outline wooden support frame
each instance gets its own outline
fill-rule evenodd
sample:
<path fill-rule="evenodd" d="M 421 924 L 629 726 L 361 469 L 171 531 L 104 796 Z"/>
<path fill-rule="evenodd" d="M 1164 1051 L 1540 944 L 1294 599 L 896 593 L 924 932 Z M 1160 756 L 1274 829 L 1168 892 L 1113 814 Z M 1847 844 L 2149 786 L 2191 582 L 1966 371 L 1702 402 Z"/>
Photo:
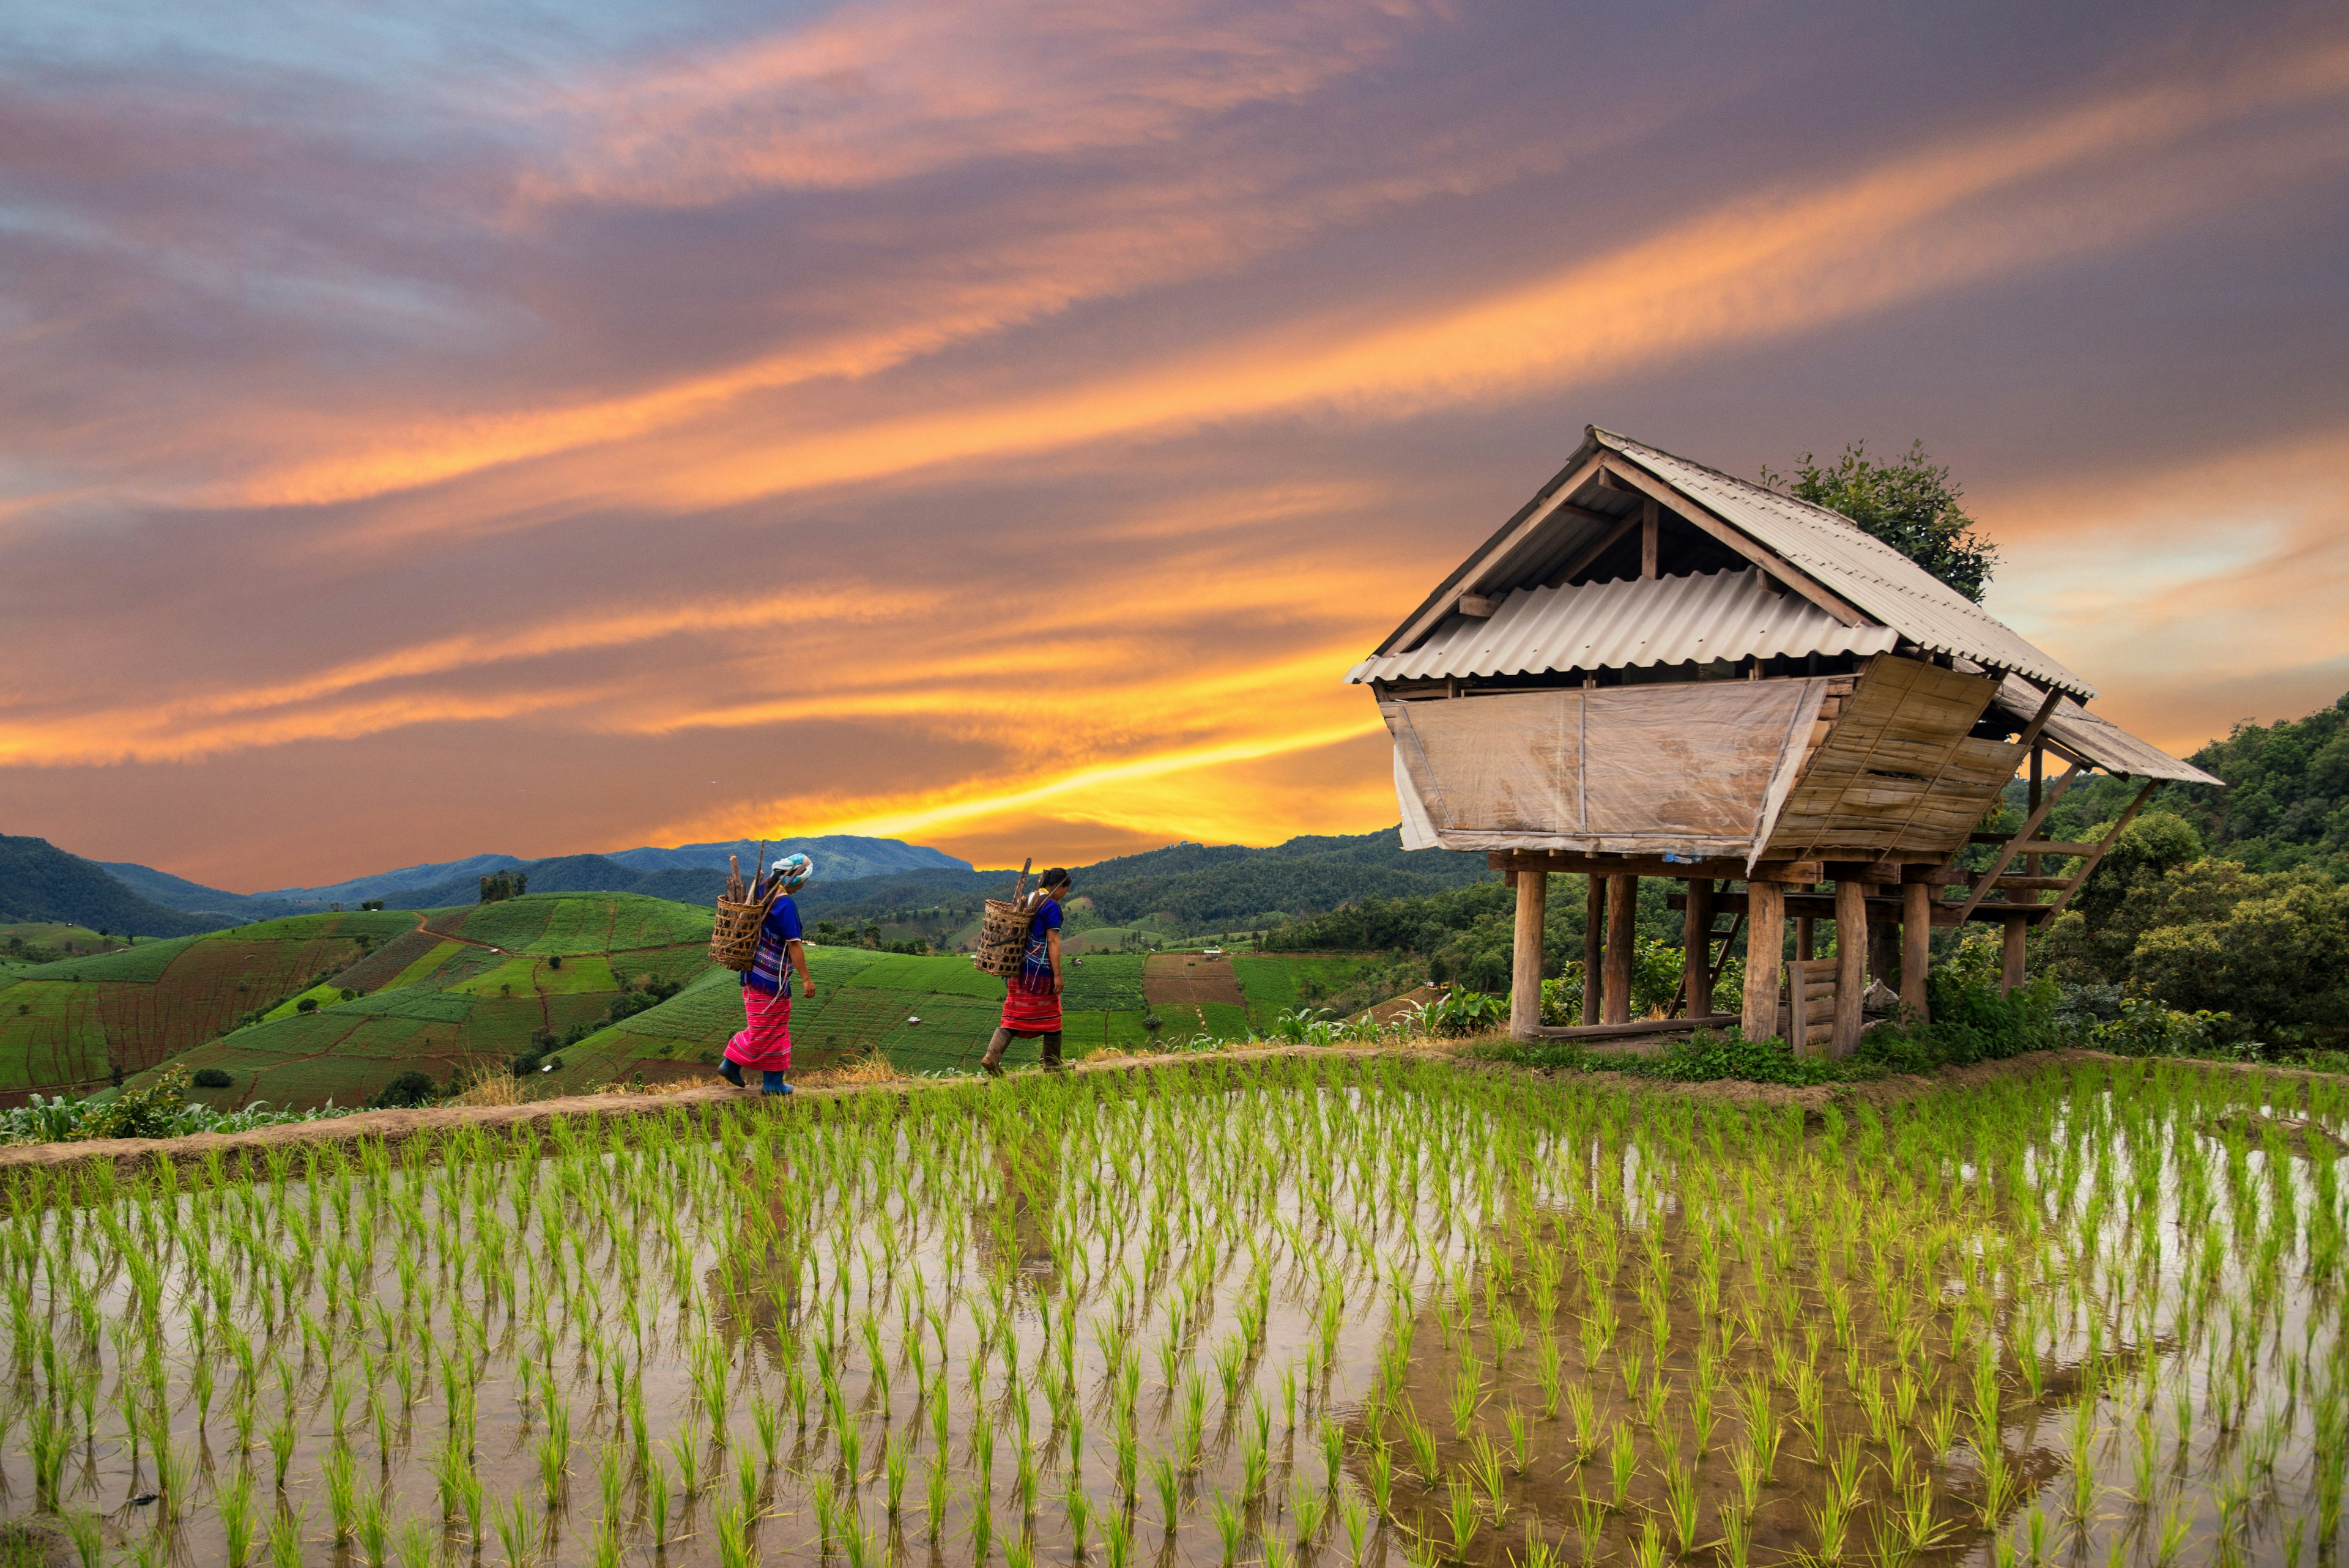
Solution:
<path fill-rule="evenodd" d="M 1932 885 L 1919 880 L 1904 883 L 1901 890 L 1902 908 L 1901 928 L 1902 948 L 1900 996 L 1903 1006 L 1918 1024 L 1930 1022 L 1927 978 L 1930 965 Z"/>
<path fill-rule="evenodd" d="M 1836 998 L 1830 1051 L 1836 1057 L 1848 1057 L 1856 1051 L 1863 1027 L 1862 999 L 1866 988 L 1865 964 L 1868 948 L 1867 884 L 1848 876 L 1836 882 L 1837 965 L 1836 972 Z"/>
<path fill-rule="evenodd" d="M 1746 900 L 1750 916 L 1747 930 L 1747 953 L 1741 1022 L 1744 1037 L 1756 1041 L 1780 1037 L 1779 1003 L 1784 965 L 1785 891 L 1782 883 L 1749 881 Z"/>
<path fill-rule="evenodd" d="M 1687 1016 L 1693 1018 L 1710 1012 L 1713 984 L 1711 951 L 1713 922 L 1713 882 L 1710 878 L 1689 879 L 1683 926 L 1683 1007 Z"/>
<path fill-rule="evenodd" d="M 1601 472 L 1626 482 L 1630 489 L 1664 506 L 1763 570 L 1766 574 L 1813 603 L 1847 627 L 1870 624 L 1866 616 L 1773 551 L 1619 456 L 1609 453 L 1600 457 Z"/>
<path fill-rule="evenodd" d="M 1658 575 L 1660 536 L 1660 506 L 1653 497 L 1643 498 L 1640 514 L 1641 542 L 1641 580 L 1653 581 Z"/>
<path fill-rule="evenodd" d="M 1486 851 L 1488 868 L 1495 871 L 1531 870 L 1605 876 L 1619 874 L 1684 881 L 1702 876 L 1734 882 L 1749 880 L 1745 859 L 1735 855 L 1670 860 L 1660 854 L 1600 854 L 1574 851 L 1495 850 Z M 1750 875 L 1783 882 L 1806 883 L 1826 880 L 1821 860 L 1767 860 L 1755 866 Z"/>
<path fill-rule="evenodd" d="M 2088 851 L 2082 857 L 2082 863 L 2049 906 L 2048 919 L 2064 907 L 2109 850 L 2119 835 L 2159 788 L 2162 780 L 2149 779 L 2101 841 L 2093 846 L 2076 846 Z"/>
<path fill-rule="evenodd" d="M 1630 1022 L 1630 988 L 1637 898 L 1637 876 L 1619 874 L 1608 877 L 1607 944 L 1605 956 L 1606 985 L 1602 1023 L 1619 1024 Z"/>
<path fill-rule="evenodd" d="M 2060 776 L 2022 828 L 2005 845 L 1973 888 L 1957 914 L 1959 923 L 1970 918 L 2017 852 L 2017 846 L 2036 837 L 2046 817 L 2075 781 L 2083 776 L 2084 769 L 2075 766 Z M 2056 694 L 2051 694 L 2050 702 L 2042 714 L 2051 710 Z"/>
<path fill-rule="evenodd" d="M 1530 1040 L 1540 1037 L 1541 1018 L 1542 943 L 1546 909 L 1547 878 L 1545 872 L 1516 872 L 1512 874 L 1516 895 L 1510 1034 L 1515 1039 Z"/>
<path fill-rule="evenodd" d="M 2002 923 L 2001 992 L 2004 995 L 2022 985 L 2025 977 L 2025 940 L 2029 925 L 2028 918 L 2011 914 Z"/>
<path fill-rule="evenodd" d="M 1627 1024 L 1577 1026 L 1547 1026 L 1541 1031 L 1542 1037 L 1549 1039 L 1633 1039 L 1638 1037 L 1692 1033 L 1701 1029 L 1726 1027 L 1740 1021 L 1740 1015 L 1710 1013 L 1693 1017 L 1637 1020 Z"/>
<path fill-rule="evenodd" d="M 2054 908 L 2052 904 L 1989 901 L 1979 906 L 1969 919 L 1973 924 L 1995 923 L 2018 912 L 2036 924 Z M 1816 919 L 1832 920 L 1834 910 L 1833 893 L 1816 893 L 1798 887 L 1783 890 L 1782 899 L 1785 913 L 1789 917 L 1807 913 Z M 1869 895 L 1868 905 L 1871 925 L 1879 921 L 1896 921 L 1903 918 L 1903 894 L 1896 892 Z M 1746 892 L 1715 893 L 1715 914 L 1726 913 L 1735 916 L 1747 911 L 1750 900 Z M 1937 928 L 1957 926 L 1958 904 L 1943 902 L 1930 903 L 1930 925 Z M 1682 909 L 1682 894 L 1674 893 L 1667 896 L 1668 908 Z"/>
<path fill-rule="evenodd" d="M 1546 588 L 1556 589 L 1569 583 L 1640 522 L 1640 513 L 1635 511 L 1612 521 L 1613 526 L 1595 542 L 1578 553 L 1543 582 Z"/>
<path fill-rule="evenodd" d="M 1605 879 L 1596 875 L 1586 875 L 1587 887 L 1584 950 L 1584 977 L 1581 1020 L 1584 1026 L 1596 1026 L 1600 1021 L 1602 953 L 1602 931 L 1605 915 Z"/>

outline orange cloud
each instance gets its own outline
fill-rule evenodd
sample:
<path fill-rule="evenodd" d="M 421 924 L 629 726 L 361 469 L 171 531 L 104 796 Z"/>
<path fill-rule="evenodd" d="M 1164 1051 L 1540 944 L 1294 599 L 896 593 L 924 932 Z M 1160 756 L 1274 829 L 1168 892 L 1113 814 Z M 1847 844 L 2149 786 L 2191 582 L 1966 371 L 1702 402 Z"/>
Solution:
<path fill-rule="evenodd" d="M 333 496 L 534 451 L 608 439 L 605 448 L 518 469 L 468 505 L 386 515 L 377 528 L 393 536 L 567 495 L 688 510 L 875 480 L 972 461 L 1030 456 L 1111 438 L 1164 437 L 1214 423 L 1323 412 L 1356 419 L 1388 419 L 1569 386 L 1727 346 L 1772 339 L 2101 249 L 2241 197 L 2247 185 L 2237 164 L 2206 160 L 2196 139 L 2286 109 L 2343 107 L 2349 95 L 2349 46 L 2335 43 L 2200 79 L 2133 90 L 1883 160 L 1853 174 L 1740 200 L 1619 248 L 1464 305 L 1446 305 L 1392 325 L 1297 327 L 1074 385 L 837 425 L 811 419 L 742 421 L 722 411 L 746 387 L 772 385 L 759 367 L 571 416 L 511 445 L 464 441 L 337 469 L 334 458 L 254 486 L 254 496 Z M 2276 130 L 2265 180 L 2304 181 L 2349 160 L 2339 124 L 2310 120 Z M 632 440 L 618 438 L 667 424 L 670 411 L 700 412 L 698 423 Z"/>

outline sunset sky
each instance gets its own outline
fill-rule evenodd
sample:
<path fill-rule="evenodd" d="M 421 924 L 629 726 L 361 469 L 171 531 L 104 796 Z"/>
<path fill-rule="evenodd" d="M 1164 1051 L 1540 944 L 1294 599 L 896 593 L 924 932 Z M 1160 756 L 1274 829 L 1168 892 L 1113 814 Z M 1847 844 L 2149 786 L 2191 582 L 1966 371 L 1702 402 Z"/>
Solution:
<path fill-rule="evenodd" d="M 1180 839 L 1263 843 L 1395 821 L 1387 747 L 1371 701 L 1341 675 L 1564 460 L 1592 421 L 1743 475 L 1863 438 L 1889 454 L 1921 436 L 2005 555 L 1989 606 L 2103 689 L 2095 707 L 2175 750 L 2349 690 L 2349 26 L 2340 6 L 1405 4 L 883 0 L 839 5 L 33 5 L 17 7 L 0 77 L 0 830 L 246 892 L 497 850 L 525 856 L 781 833 L 883 833 L 993 862 L 1080 862 Z"/>

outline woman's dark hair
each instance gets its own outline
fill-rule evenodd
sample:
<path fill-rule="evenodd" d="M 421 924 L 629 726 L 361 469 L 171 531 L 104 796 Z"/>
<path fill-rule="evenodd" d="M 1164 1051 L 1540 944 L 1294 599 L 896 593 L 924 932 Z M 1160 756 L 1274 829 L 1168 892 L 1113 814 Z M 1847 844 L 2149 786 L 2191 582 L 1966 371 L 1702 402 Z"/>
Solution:
<path fill-rule="evenodd" d="M 1040 888 L 1047 890 L 1070 884 L 1071 881 L 1069 872 L 1062 868 L 1054 867 L 1041 873 L 1039 883 Z"/>

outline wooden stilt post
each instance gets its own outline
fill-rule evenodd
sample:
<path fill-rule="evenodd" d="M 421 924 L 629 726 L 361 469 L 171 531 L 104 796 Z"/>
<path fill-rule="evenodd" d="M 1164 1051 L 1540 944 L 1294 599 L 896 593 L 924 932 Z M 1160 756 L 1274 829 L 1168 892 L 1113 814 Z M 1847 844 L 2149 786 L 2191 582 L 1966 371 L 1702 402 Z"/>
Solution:
<path fill-rule="evenodd" d="M 1584 944 L 1584 985 L 1581 1021 L 1584 1026 L 1597 1025 L 1600 1020 L 1602 985 L 1602 958 L 1601 937 L 1605 916 L 1605 879 L 1595 873 L 1587 875 L 1586 927 Z"/>
<path fill-rule="evenodd" d="M 1867 970 L 1870 983 L 1881 982 L 1889 986 L 1900 963 L 1901 946 L 1900 923 L 1888 919 L 1870 919 Z"/>
<path fill-rule="evenodd" d="M 1797 915 L 1795 920 L 1796 960 L 1806 962 L 1816 957 L 1814 916 Z"/>
<path fill-rule="evenodd" d="M 1712 927 L 1713 919 L 1713 882 L 1709 877 L 1685 880 L 1687 894 L 1683 932 L 1683 993 L 1686 1016 L 1692 1018 L 1702 1017 L 1712 1012 L 1713 977 L 1709 967 Z"/>
<path fill-rule="evenodd" d="M 2001 986 L 2002 994 L 2009 993 L 2023 984 L 2025 977 L 2025 942 L 2029 923 L 2027 917 L 2016 913 L 2003 919 Z"/>
<path fill-rule="evenodd" d="M 1779 1006 L 1784 964 L 1785 892 L 1782 883 L 1748 881 L 1747 949 L 1741 1029 L 1746 1038 L 1757 1041 L 1781 1037 Z"/>
<path fill-rule="evenodd" d="M 1516 901 L 1513 963 L 1511 1036 L 1522 1041 L 1540 1038 L 1543 942 L 1547 872 L 1520 868 L 1513 873 Z"/>
<path fill-rule="evenodd" d="M 1605 955 L 1606 985 L 1602 1022 L 1609 1023 L 1630 1022 L 1630 989 L 1638 878 L 1632 875 L 1610 874 L 1608 878 L 1607 944 Z"/>
<path fill-rule="evenodd" d="M 1857 1049 L 1862 1029 L 1862 995 L 1866 985 L 1865 966 L 1868 946 L 1867 886 L 1857 878 L 1847 875 L 1837 878 L 1835 898 L 1837 950 L 1836 994 L 1830 1053 L 1837 1057 L 1849 1056 Z"/>
<path fill-rule="evenodd" d="M 1927 979 L 1930 962 L 1931 886 L 1920 880 L 1903 883 L 1901 986 L 1900 993 L 1902 1004 L 1919 1024 L 1930 1021 Z"/>

